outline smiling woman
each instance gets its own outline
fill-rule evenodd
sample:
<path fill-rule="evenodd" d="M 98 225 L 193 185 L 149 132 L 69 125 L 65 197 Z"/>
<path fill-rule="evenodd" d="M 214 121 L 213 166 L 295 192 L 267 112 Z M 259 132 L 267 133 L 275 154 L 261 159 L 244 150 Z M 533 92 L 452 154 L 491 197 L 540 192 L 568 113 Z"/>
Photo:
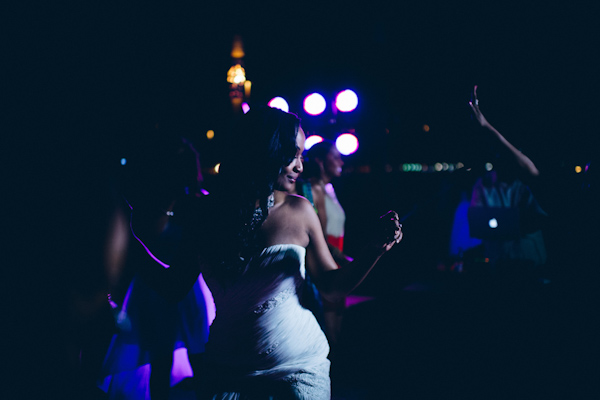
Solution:
<path fill-rule="evenodd" d="M 267 397 L 303 399 L 327 399 L 331 398 L 329 374 L 328 342 L 314 315 L 302 306 L 300 296 L 306 277 L 310 276 L 322 295 L 333 301 L 342 298 L 362 281 L 382 255 L 403 238 L 397 214 L 391 211 L 380 219 L 379 229 L 372 234 L 373 240 L 356 260 L 342 270 L 338 268 L 329 250 L 318 218 L 309 201 L 302 197 L 288 194 L 303 169 L 302 158 L 305 136 L 295 115 L 271 108 L 254 108 L 241 118 L 231 138 L 233 144 L 222 163 L 219 186 L 209 194 L 173 214 L 182 216 L 185 226 L 179 250 L 167 270 L 148 257 L 145 267 L 149 280 L 166 295 L 174 299 L 185 295 L 201 272 L 215 300 L 217 315 L 210 329 L 209 341 L 206 346 L 204 369 L 199 373 L 201 398 L 220 398 Z M 140 224 L 134 224 L 136 235 L 147 247 L 140 246 L 140 252 L 153 251 L 153 235 Z"/>

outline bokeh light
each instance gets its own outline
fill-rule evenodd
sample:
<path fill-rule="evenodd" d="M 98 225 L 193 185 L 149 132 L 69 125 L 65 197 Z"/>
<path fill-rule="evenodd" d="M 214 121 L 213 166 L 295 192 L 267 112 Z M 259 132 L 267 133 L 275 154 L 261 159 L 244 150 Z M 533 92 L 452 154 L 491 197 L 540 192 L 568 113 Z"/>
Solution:
<path fill-rule="evenodd" d="M 214 168 L 214 172 L 218 174 L 219 172 L 220 167 L 220 163 L 219 163 L 215 165 Z"/>
<path fill-rule="evenodd" d="M 357 108 L 358 102 L 358 98 L 355 92 L 348 89 L 341 92 L 336 96 L 335 105 L 338 110 L 342 112 L 350 112 Z"/>
<path fill-rule="evenodd" d="M 344 133 L 337 138 L 335 143 L 338 150 L 342 155 L 348 155 L 353 153 L 357 150 L 359 146 L 358 139 L 353 135 L 349 133 Z"/>
<path fill-rule="evenodd" d="M 429 132 L 430 130 L 430 129 L 429 125 L 425 124 L 424 124 L 422 129 L 423 129 L 424 132 Z"/>
<path fill-rule="evenodd" d="M 250 106 L 246 103 L 244 103 L 246 102 L 242 103 L 241 107 L 245 115 L 250 109 Z"/>
<path fill-rule="evenodd" d="M 127 162 L 126 158 L 121 158 L 120 163 L 120 164 L 124 166 L 124 164 L 125 166 Z"/>
<path fill-rule="evenodd" d="M 305 150 L 309 150 L 315 144 L 323 141 L 323 139 L 321 136 L 317 135 L 312 135 L 308 137 L 307 137 L 305 141 Z"/>
<path fill-rule="evenodd" d="M 485 167 L 486 171 L 491 171 L 493 168 L 493 164 L 488 162 L 488 163 L 485 164 Z"/>
<path fill-rule="evenodd" d="M 279 109 L 285 112 L 289 112 L 289 106 L 286 100 L 281 97 L 275 97 L 268 102 L 268 106 L 270 107 Z"/>
<path fill-rule="evenodd" d="M 326 102 L 324 98 L 321 94 L 317 93 L 313 93 L 309 95 L 304 99 L 303 107 L 305 111 L 309 114 L 315 116 L 321 114 L 325 110 L 326 106 Z"/>
<path fill-rule="evenodd" d="M 582 171 L 582 167 L 578 165 L 578 166 L 575 167 L 575 172 L 577 173 L 581 173 Z"/>
<path fill-rule="evenodd" d="M 215 134 L 214 131 L 215 130 L 208 130 L 206 134 L 207 139 L 211 140 L 212 139 L 213 139 Z"/>

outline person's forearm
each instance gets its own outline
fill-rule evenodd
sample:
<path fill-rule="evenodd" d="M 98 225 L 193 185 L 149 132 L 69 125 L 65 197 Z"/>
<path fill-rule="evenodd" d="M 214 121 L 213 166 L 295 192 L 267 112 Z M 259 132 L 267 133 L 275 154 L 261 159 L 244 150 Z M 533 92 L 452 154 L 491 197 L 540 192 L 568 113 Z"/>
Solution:
<path fill-rule="evenodd" d="M 514 158 L 518 165 L 524 170 L 532 176 L 538 176 L 539 172 L 537 168 L 533 162 L 529 158 L 516 148 L 497 130 L 493 126 L 488 123 L 487 127 Z"/>
<path fill-rule="evenodd" d="M 343 267 L 335 270 L 328 271 L 322 275 L 322 282 L 319 286 L 319 290 L 327 299 L 332 300 L 345 296 L 351 292 L 359 286 L 370 272 L 385 252 L 385 248 L 382 246 L 368 245 L 354 260 Z"/>

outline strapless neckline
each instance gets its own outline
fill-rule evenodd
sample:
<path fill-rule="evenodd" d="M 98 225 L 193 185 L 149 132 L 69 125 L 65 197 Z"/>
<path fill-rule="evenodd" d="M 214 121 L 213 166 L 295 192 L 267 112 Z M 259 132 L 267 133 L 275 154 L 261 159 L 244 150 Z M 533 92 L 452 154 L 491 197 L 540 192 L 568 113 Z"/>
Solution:
<path fill-rule="evenodd" d="M 293 248 L 300 249 L 303 251 L 307 250 L 304 248 L 306 247 L 297 244 L 285 243 L 281 244 L 277 244 L 265 247 L 261 252 L 261 255 L 267 253 L 274 251 L 281 250 L 289 248 Z"/>

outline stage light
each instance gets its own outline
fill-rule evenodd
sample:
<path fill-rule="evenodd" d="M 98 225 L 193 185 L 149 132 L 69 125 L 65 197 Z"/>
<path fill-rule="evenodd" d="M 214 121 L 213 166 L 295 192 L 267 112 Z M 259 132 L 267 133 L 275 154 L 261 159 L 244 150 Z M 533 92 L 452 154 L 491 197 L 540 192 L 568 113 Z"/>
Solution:
<path fill-rule="evenodd" d="M 303 107 L 305 111 L 309 114 L 315 116 L 321 114 L 325 110 L 326 106 L 326 102 L 324 98 L 321 94 L 317 93 L 313 93 L 309 95 L 304 99 Z"/>
<path fill-rule="evenodd" d="M 577 173 L 581 173 L 582 170 L 581 165 L 580 167 L 579 165 L 575 167 L 575 172 Z"/>
<path fill-rule="evenodd" d="M 336 96 L 335 105 L 338 110 L 342 112 L 350 112 L 357 108 L 358 102 L 358 98 L 355 92 L 348 89 L 341 92 Z"/>
<path fill-rule="evenodd" d="M 120 163 L 120 164 L 124 166 L 124 164 L 125 166 L 127 162 L 126 158 L 121 158 Z"/>
<path fill-rule="evenodd" d="M 281 97 L 275 97 L 268 102 L 268 106 L 272 108 L 276 108 L 281 110 L 285 112 L 289 112 L 289 106 L 286 100 Z"/>
<path fill-rule="evenodd" d="M 489 227 L 493 229 L 497 228 L 498 226 L 498 221 L 494 218 L 493 218 L 488 221 L 488 223 Z"/>
<path fill-rule="evenodd" d="M 219 172 L 220 167 L 220 163 L 219 163 L 215 165 L 214 168 L 214 172 L 218 174 Z"/>
<path fill-rule="evenodd" d="M 424 132 L 429 132 L 430 129 L 429 125 L 425 124 L 424 124 L 422 129 L 423 129 Z"/>
<path fill-rule="evenodd" d="M 212 139 L 213 139 L 215 134 L 213 130 L 208 130 L 206 134 L 207 139 L 211 140 Z"/>
<path fill-rule="evenodd" d="M 442 170 L 446 171 L 447 170 L 449 169 L 449 164 L 444 162 L 443 164 L 442 162 Z"/>
<path fill-rule="evenodd" d="M 323 141 L 323 139 L 321 136 L 317 135 L 312 135 L 305 139 L 305 150 L 309 150 L 312 146 L 318 143 Z"/>
<path fill-rule="evenodd" d="M 462 162 L 458 162 L 456 165 L 456 169 L 459 169 L 464 167 L 464 164 Z"/>
<path fill-rule="evenodd" d="M 442 165 L 441 163 L 435 163 L 434 166 L 435 171 L 439 172 L 442 171 L 443 166 Z"/>
<path fill-rule="evenodd" d="M 241 107 L 245 115 L 250 109 L 250 106 L 246 103 L 244 103 L 246 102 L 242 103 Z"/>
<path fill-rule="evenodd" d="M 488 162 L 488 163 L 485 164 L 485 168 L 487 171 L 491 171 L 493 168 L 493 164 Z"/>
<path fill-rule="evenodd" d="M 341 135 L 336 139 L 336 147 L 342 155 L 348 155 L 353 153 L 357 150 L 359 145 L 358 140 L 355 136 L 349 133 L 345 133 Z"/>

